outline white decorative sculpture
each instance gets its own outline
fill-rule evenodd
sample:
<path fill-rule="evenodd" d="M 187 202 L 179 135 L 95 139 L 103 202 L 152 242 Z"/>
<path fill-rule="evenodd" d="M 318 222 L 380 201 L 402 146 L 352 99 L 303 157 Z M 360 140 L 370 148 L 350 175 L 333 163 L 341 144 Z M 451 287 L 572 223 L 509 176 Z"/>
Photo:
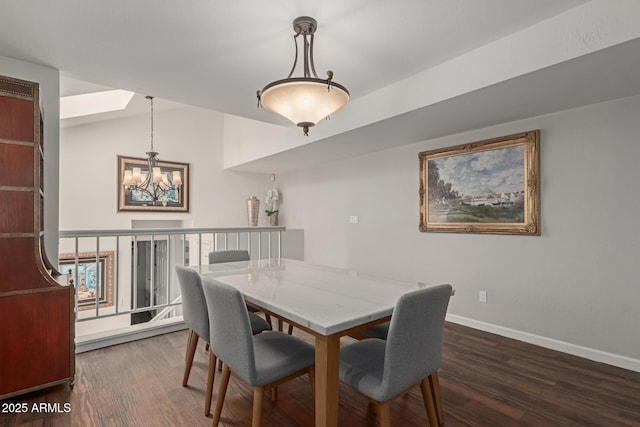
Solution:
<path fill-rule="evenodd" d="M 272 174 L 271 177 L 272 184 L 272 188 L 267 191 L 265 202 L 266 208 L 265 212 L 267 216 L 268 226 L 278 226 L 278 215 L 279 211 L 277 207 L 278 202 L 279 198 L 279 193 L 275 185 L 275 174 Z"/>

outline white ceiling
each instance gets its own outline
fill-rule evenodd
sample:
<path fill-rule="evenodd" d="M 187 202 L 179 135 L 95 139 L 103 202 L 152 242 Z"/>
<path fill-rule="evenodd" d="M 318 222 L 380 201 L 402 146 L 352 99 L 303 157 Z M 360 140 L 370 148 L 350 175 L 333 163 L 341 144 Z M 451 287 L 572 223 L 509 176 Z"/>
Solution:
<path fill-rule="evenodd" d="M 292 65 L 294 54 L 292 20 L 298 16 L 309 15 L 317 19 L 319 26 L 316 36 L 315 63 L 319 75 L 331 68 L 335 73 L 335 80 L 348 87 L 354 99 L 561 12 L 584 2 L 584 0 L 322 0 L 254 0 L 232 1 L 201 0 L 181 1 L 159 0 L 55 0 L 2 0 L 0 19 L 0 55 L 53 67 L 62 71 L 61 96 L 72 95 L 111 88 L 117 88 L 259 120 L 281 122 L 272 115 L 256 108 L 255 91 L 271 81 L 286 77 Z"/>
<path fill-rule="evenodd" d="M 287 121 L 256 107 L 255 91 L 270 82 L 287 76 L 294 57 L 292 19 L 307 14 L 318 21 L 315 43 L 315 67 L 319 74 L 332 68 L 336 81 L 348 87 L 354 101 L 387 86 L 586 3 L 590 0 L 245 0 L 241 1 L 199 0 L 181 1 L 161 0 L 0 0 L 0 55 L 61 69 L 61 96 L 118 88 L 138 93 L 125 111 L 104 114 L 109 118 L 148 112 L 147 93 L 161 100 L 156 109 L 173 108 L 182 103 L 267 122 L 287 125 Z M 279 172 L 306 164 L 360 154 L 609 99 L 640 93 L 640 38 L 448 99 L 369 123 L 277 155 L 240 165 L 234 169 L 263 172 Z M 96 120 L 96 116 L 72 119 L 74 124 Z M 349 113 L 358 116 L 352 103 Z"/>

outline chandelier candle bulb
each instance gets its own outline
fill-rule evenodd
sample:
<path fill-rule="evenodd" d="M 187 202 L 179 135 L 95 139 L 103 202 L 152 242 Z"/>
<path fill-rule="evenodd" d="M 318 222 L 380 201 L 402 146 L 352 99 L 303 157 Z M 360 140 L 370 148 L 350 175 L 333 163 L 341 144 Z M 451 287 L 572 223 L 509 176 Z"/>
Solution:
<path fill-rule="evenodd" d="M 162 182 L 162 174 L 160 168 L 161 167 L 154 167 L 152 168 L 153 172 L 153 182 L 157 184 L 161 182 Z"/>
<path fill-rule="evenodd" d="M 182 181 L 181 176 L 179 171 L 173 171 L 172 174 L 172 180 L 174 184 L 175 185 L 177 186 L 182 185 Z"/>
<path fill-rule="evenodd" d="M 123 185 L 128 186 L 132 184 L 133 182 L 132 170 L 126 170 L 124 173 L 123 181 Z"/>
<path fill-rule="evenodd" d="M 132 171 L 132 175 L 133 183 L 138 184 L 142 182 L 142 179 L 141 168 L 137 167 L 134 167 Z"/>

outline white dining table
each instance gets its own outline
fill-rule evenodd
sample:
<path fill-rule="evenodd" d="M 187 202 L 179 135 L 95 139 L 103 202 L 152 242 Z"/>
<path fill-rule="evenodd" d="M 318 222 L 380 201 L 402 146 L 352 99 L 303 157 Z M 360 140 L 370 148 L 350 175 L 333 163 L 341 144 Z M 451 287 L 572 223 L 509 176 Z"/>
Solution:
<path fill-rule="evenodd" d="M 210 277 L 237 288 L 244 296 L 246 303 L 287 322 L 315 336 L 316 389 L 315 396 L 315 426 L 338 426 L 338 401 L 340 337 L 353 334 L 372 326 L 389 320 L 397 300 L 404 293 L 428 286 L 424 283 L 402 281 L 365 274 L 352 270 L 318 265 L 301 261 L 279 258 L 214 264 L 195 267 L 202 276 Z"/>

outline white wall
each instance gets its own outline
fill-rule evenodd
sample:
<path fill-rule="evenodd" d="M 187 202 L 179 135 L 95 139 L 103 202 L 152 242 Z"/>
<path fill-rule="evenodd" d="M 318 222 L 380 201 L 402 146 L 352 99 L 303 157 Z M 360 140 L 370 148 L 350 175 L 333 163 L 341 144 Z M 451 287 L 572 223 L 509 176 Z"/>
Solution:
<path fill-rule="evenodd" d="M 132 220 L 180 220 L 195 227 L 247 226 L 246 199 L 254 194 L 262 200 L 271 184 L 269 175 L 240 173 L 223 170 L 223 115 L 209 110 L 186 106 L 178 109 L 158 111 L 154 112 L 154 147 L 162 160 L 190 163 L 190 213 L 135 212 L 117 212 L 117 154 L 142 158 L 149 149 L 150 117 L 146 114 L 123 119 L 111 120 L 61 129 L 60 166 L 60 230 L 130 228 Z"/>
<path fill-rule="evenodd" d="M 346 267 L 406 280 L 433 283 L 449 282 L 457 289 L 448 312 L 478 324 L 535 336 L 546 345 L 559 341 L 558 347 L 640 371 L 640 345 L 637 337 L 640 324 L 640 290 L 637 267 L 640 250 L 640 169 L 637 165 L 640 154 L 640 95 L 614 101 L 538 117 L 319 166 L 314 169 L 279 176 L 284 197 L 281 209 L 283 222 L 305 229 L 305 256 L 308 261 Z M 540 237 L 423 233 L 418 231 L 418 153 L 425 150 L 475 141 L 533 129 L 541 129 L 541 207 L 542 233 Z M 488 290 L 488 304 L 478 303 L 478 290 Z M 349 224 L 349 215 L 359 215 L 360 224 Z"/>
<path fill-rule="evenodd" d="M 44 149 L 45 155 L 44 164 L 45 214 L 44 218 L 45 238 L 45 249 L 48 256 L 51 260 L 57 260 L 58 234 L 58 184 L 59 128 L 59 71 L 55 69 L 0 56 L 0 75 L 40 83 L 40 102 L 44 117 Z"/>
<path fill-rule="evenodd" d="M 117 154 L 143 158 L 150 147 L 150 114 L 61 128 L 60 152 L 60 230 L 105 229 L 130 229 L 133 221 L 179 220 L 186 227 L 247 226 L 246 199 L 254 194 L 263 201 L 271 182 L 269 175 L 223 171 L 223 115 L 213 111 L 186 106 L 169 110 L 157 110 L 154 114 L 154 147 L 162 160 L 190 163 L 190 213 L 140 212 L 117 212 Z M 118 303 L 121 310 L 131 307 L 130 274 L 131 270 L 130 239 L 121 238 L 119 244 L 119 278 Z M 129 326 L 130 315 L 122 315 L 96 321 L 76 323 L 76 336 L 80 337 L 104 330 Z M 79 240 L 79 252 L 95 252 L 95 238 Z M 100 251 L 115 251 L 117 241 L 113 238 L 101 238 Z M 59 253 L 71 253 L 75 251 L 74 239 L 62 239 Z M 113 307 L 100 309 L 102 314 L 115 312 Z M 80 311 L 80 316 L 92 316 L 94 311 Z M 156 99 L 156 105 L 163 102 Z"/>

